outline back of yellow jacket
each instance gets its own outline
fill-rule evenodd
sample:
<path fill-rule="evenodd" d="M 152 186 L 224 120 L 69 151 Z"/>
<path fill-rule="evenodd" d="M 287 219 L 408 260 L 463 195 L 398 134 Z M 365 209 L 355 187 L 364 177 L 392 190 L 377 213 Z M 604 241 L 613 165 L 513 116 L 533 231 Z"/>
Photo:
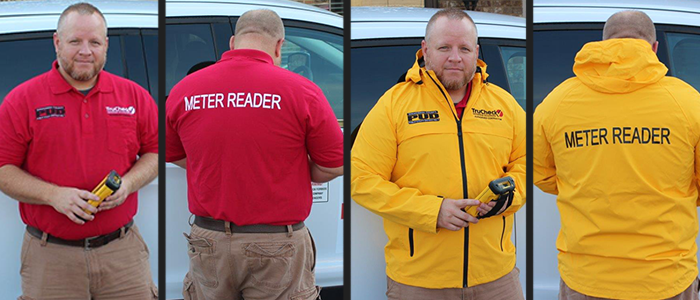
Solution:
<path fill-rule="evenodd" d="M 525 114 L 513 97 L 499 87 L 486 82 L 486 66 L 481 60 L 477 64 L 479 68 L 472 81 L 472 92 L 461 119 L 456 117 L 453 102 L 433 72 L 420 67 L 418 61 L 422 56 L 419 50 L 415 65 L 408 71 L 405 82 L 397 84 L 383 95 L 364 120 L 351 153 L 351 192 L 354 201 L 384 218 L 384 227 L 389 240 L 385 248 L 388 276 L 399 283 L 428 288 L 457 288 L 476 285 L 496 280 L 511 271 L 515 264 L 515 248 L 510 240 L 514 214 L 524 203 L 525 161 Z M 459 232 L 436 228 L 437 217 L 443 198 L 461 199 L 474 198 L 493 180 L 505 176 L 512 176 L 516 184 L 516 194 L 512 204 L 503 214 L 483 219 Z"/>
<path fill-rule="evenodd" d="M 558 195 L 557 202 L 561 217 L 561 228 L 557 241 L 560 274 L 565 283 L 574 290 L 590 296 L 617 299 L 660 299 L 675 296 L 687 288 L 698 275 L 696 255 L 698 180 L 700 173 L 700 94 L 690 86 L 678 79 L 665 76 L 667 68 L 659 61 L 648 42 L 636 39 L 612 39 L 586 44 L 576 56 L 574 68 L 575 77 L 567 80 L 554 89 L 536 109 L 534 117 L 534 183 L 544 191 Z"/>

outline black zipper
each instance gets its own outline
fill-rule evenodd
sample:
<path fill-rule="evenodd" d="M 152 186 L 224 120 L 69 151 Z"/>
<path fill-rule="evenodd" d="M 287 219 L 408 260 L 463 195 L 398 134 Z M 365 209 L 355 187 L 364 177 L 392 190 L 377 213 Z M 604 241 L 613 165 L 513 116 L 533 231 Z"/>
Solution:
<path fill-rule="evenodd" d="M 506 220 L 505 216 L 502 216 L 503 222 L 503 226 L 501 238 L 501 244 L 500 242 L 501 248 L 502 253 L 503 251 L 503 242 L 504 236 L 506 225 Z"/>
<path fill-rule="evenodd" d="M 409 241 L 410 253 L 410 257 L 413 257 L 414 253 L 414 244 L 413 229 L 411 228 L 410 227 L 408 232 L 409 236 Z"/>
<path fill-rule="evenodd" d="M 465 152 L 464 148 L 462 126 L 461 119 L 457 117 L 455 112 L 453 112 L 453 115 L 457 124 L 457 130 L 459 142 L 460 155 L 461 169 L 462 173 L 463 193 L 463 198 L 468 200 L 468 191 L 466 169 L 466 163 L 464 159 Z M 468 261 L 469 231 L 469 227 L 465 227 L 464 230 L 464 254 L 463 277 L 463 286 L 468 288 L 467 274 L 468 276 Z M 449 104 L 449 100 L 446 95 L 440 86 L 432 77 L 427 71 L 426 73 L 428 76 L 436 85 L 442 94 L 444 98 Z"/>

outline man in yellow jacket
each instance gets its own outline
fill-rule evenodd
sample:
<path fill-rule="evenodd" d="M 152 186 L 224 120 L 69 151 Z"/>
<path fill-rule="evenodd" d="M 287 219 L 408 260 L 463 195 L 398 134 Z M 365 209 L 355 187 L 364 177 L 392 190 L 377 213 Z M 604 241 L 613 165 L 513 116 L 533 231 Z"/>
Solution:
<path fill-rule="evenodd" d="M 698 299 L 696 244 L 698 221 L 696 206 L 700 173 L 700 93 L 679 79 L 665 76 L 667 69 L 658 59 L 654 24 L 646 14 L 638 11 L 622 11 L 608 18 L 603 33 L 603 41 L 587 43 L 576 56 L 573 70 L 576 76 L 565 81 L 553 90 L 537 108 L 534 117 L 534 183 L 545 192 L 556 194 L 562 225 L 556 244 L 561 278 L 559 299 L 582 299 L 583 295 L 608 299 Z"/>
<path fill-rule="evenodd" d="M 384 218 L 384 227 L 389 239 L 385 252 L 389 299 L 524 299 L 515 264 L 515 248 L 511 241 L 513 215 L 525 202 L 525 113 L 509 93 L 487 81 L 486 64 L 478 58 L 477 32 L 474 23 L 466 13 L 456 8 L 438 11 L 428 22 L 426 36 L 413 67 L 408 71 L 404 82 L 397 84 L 385 93 L 365 118 L 353 147 L 351 157 L 351 192 L 354 201 Z M 484 205 L 474 199 L 493 180 L 509 176 L 513 178 L 516 187 L 515 194 Z M 477 205 L 478 219 L 462 210 Z"/>

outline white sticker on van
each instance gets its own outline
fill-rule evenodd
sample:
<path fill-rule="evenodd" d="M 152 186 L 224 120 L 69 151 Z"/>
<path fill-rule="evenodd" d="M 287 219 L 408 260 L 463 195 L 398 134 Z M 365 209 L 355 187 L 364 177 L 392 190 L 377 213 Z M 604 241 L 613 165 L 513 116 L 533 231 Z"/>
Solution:
<path fill-rule="evenodd" d="M 313 201 L 314 203 L 321 202 L 328 202 L 328 194 L 329 184 L 328 182 L 324 183 L 316 183 L 312 182 L 312 193 Z"/>

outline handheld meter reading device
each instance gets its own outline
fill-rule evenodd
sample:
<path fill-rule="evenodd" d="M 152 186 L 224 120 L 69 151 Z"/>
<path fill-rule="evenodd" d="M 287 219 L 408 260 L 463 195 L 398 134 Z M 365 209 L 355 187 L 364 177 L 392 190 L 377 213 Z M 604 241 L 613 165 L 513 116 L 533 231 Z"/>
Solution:
<path fill-rule="evenodd" d="M 119 189 L 121 184 L 121 177 L 114 169 L 93 189 L 92 193 L 99 197 L 99 201 L 92 200 L 88 200 L 88 204 L 94 207 L 98 207 L 102 202 L 103 200 L 111 195 Z M 93 214 L 88 210 L 84 210 L 87 214 Z"/>
<path fill-rule="evenodd" d="M 475 198 L 483 203 L 487 203 L 493 201 L 501 200 L 502 197 L 506 197 L 510 196 L 512 199 L 512 194 L 515 188 L 514 180 L 509 176 L 497 179 L 490 182 L 488 186 Z M 478 217 L 477 206 L 469 206 L 466 210 L 466 212 L 475 217 Z M 500 205 L 496 205 L 492 210 L 497 212 L 504 205 L 502 204 Z"/>

